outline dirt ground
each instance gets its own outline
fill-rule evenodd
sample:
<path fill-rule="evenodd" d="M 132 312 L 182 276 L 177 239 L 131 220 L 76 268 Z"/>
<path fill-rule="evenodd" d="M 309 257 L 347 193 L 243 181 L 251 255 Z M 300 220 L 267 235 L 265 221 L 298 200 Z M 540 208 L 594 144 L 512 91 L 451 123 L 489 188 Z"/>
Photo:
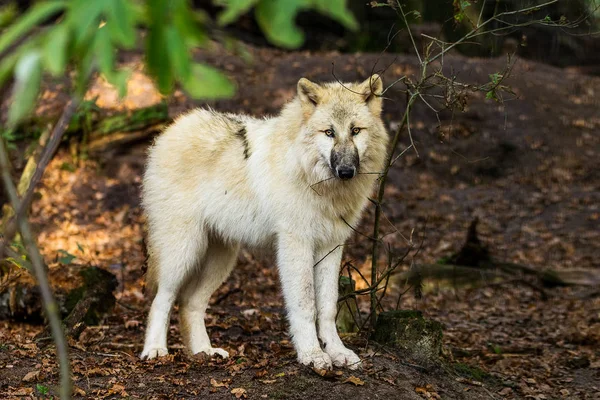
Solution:
<path fill-rule="evenodd" d="M 155 361 L 139 361 L 148 304 L 143 292 L 142 214 L 139 205 L 139 186 L 147 143 L 142 143 L 90 160 L 74 160 L 68 149 L 62 149 L 47 170 L 31 215 L 55 285 L 74 285 L 79 265 L 96 265 L 114 272 L 119 280 L 116 307 L 99 326 L 89 327 L 70 345 L 76 396 L 82 398 L 205 398 L 340 399 L 344 398 L 387 399 L 439 398 L 446 399 L 517 398 L 546 399 L 600 399 L 600 294 L 597 287 L 537 288 L 519 277 L 503 284 L 483 281 L 474 286 L 457 286 L 447 283 L 428 283 L 421 300 L 407 293 L 399 300 L 400 308 L 419 310 L 444 325 L 445 364 L 434 367 L 420 366 L 399 352 L 355 336 L 345 336 L 347 343 L 358 351 L 366 367 L 360 372 L 341 370 L 325 378 L 298 364 L 289 339 L 276 270 L 271 257 L 241 252 L 237 269 L 212 299 L 206 323 L 214 345 L 230 350 L 230 360 L 186 356 L 183 350 L 174 311 L 169 339 L 171 355 Z M 480 236 L 497 258 L 540 269 L 599 271 L 600 267 L 600 79 L 518 59 L 509 83 L 517 96 L 502 104 L 484 98 L 484 94 L 471 94 L 466 111 L 443 112 L 438 117 L 424 104 L 418 104 L 411 115 L 412 133 L 419 155 L 410 150 L 394 165 L 386 195 L 384 232 L 386 240 L 398 255 L 407 249 L 409 237 L 423 245 L 417 256 L 401 267 L 408 270 L 410 262 L 431 263 L 459 249 L 471 220 L 478 216 Z M 198 55 L 225 69 L 239 87 L 234 99 L 209 103 L 217 109 L 255 114 L 274 113 L 294 94 L 297 80 L 302 76 L 315 80 L 332 80 L 332 68 L 340 80 L 359 80 L 386 66 L 384 81 L 389 83 L 403 75 L 416 73 L 416 59 L 408 56 L 324 53 L 291 53 L 252 48 L 253 64 L 233 55 L 207 54 Z M 42 326 L 0 321 L 0 398 L 55 397 L 58 374 L 53 347 L 33 339 Z M 506 59 L 471 59 L 449 55 L 443 67 L 467 83 L 489 82 L 488 75 L 502 70 Z M 102 82 L 96 83 L 90 95 L 101 95 L 97 103 L 104 108 L 135 108 L 159 101 L 159 97 L 138 70 L 128 98 L 119 105 Z M 405 108 L 405 95 L 398 86 L 388 90 L 384 116 L 392 127 L 396 126 Z M 369 265 L 367 240 L 356 234 L 345 258 L 366 273 Z M 65 96 L 57 85 L 50 83 L 39 113 L 58 112 Z M 197 104 L 178 92 L 168 103 L 173 117 Z M 386 304 L 395 305 L 404 283 L 393 280 Z M 78 256 L 68 268 L 58 262 L 61 249 Z M 371 232 L 373 210 L 368 210 L 358 231 Z M 136 67 L 138 60 L 135 54 L 122 61 Z M 399 147 L 406 148 L 410 142 L 406 134 Z"/>

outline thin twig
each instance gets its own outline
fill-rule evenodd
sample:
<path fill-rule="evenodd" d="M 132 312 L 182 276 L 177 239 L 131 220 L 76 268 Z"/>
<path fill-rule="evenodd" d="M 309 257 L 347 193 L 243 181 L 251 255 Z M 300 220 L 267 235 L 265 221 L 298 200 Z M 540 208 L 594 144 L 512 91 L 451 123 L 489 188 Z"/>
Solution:
<path fill-rule="evenodd" d="M 375 212 L 373 233 L 371 239 L 373 241 L 371 259 L 371 276 L 372 288 L 377 286 L 373 284 L 377 279 L 377 265 L 379 253 L 378 245 L 379 243 L 379 236 L 380 222 L 382 210 L 381 208 L 383 200 L 388 173 L 391 166 L 392 158 L 399 142 L 400 137 L 408 121 L 408 115 L 416 98 L 414 95 L 409 98 L 401 123 L 396 132 L 392 141 L 391 146 L 385 161 L 385 169 L 380 180 L 377 197 L 375 204 Z M 377 316 L 376 308 L 377 304 L 377 299 L 375 291 L 371 291 L 371 314 L 370 318 L 371 324 L 371 329 L 374 329 Z"/>
<path fill-rule="evenodd" d="M 59 314 L 59 308 L 54 299 L 46 274 L 42 257 L 36 244 L 28 222 L 26 218 L 17 216 L 16 222 L 26 247 L 39 285 L 43 303 L 55 343 L 60 366 L 61 375 L 60 396 L 61 399 L 70 399 L 72 390 L 71 375 L 71 371 L 67 346 Z M 15 185 L 12 181 L 10 170 L 10 164 L 4 140 L 0 138 L 0 167 L 5 189 L 15 210 L 21 210 L 21 206 Z"/>

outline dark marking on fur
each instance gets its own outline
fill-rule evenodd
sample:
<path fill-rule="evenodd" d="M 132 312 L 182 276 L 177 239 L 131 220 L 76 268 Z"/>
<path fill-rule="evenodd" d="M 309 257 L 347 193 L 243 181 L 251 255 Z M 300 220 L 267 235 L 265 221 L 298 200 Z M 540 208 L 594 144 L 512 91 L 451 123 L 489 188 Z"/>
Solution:
<path fill-rule="evenodd" d="M 241 139 L 244 149 L 244 158 L 247 160 L 251 154 L 247 137 L 247 131 L 246 129 L 243 125 L 242 128 L 236 132 L 236 136 Z"/>
<path fill-rule="evenodd" d="M 232 121 L 236 124 L 243 126 L 243 123 L 241 119 L 235 116 L 228 116 L 228 119 Z"/>

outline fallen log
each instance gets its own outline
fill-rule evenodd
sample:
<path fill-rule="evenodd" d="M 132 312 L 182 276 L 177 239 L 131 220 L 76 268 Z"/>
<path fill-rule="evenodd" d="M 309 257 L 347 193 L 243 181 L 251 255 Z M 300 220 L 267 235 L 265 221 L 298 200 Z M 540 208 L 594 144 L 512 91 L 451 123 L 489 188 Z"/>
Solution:
<path fill-rule="evenodd" d="M 116 301 L 113 292 L 117 286 L 117 280 L 113 273 L 97 267 L 87 267 L 80 270 L 80 274 L 82 281 L 81 285 L 73 290 L 67 291 L 55 288 L 56 298 L 66 331 L 68 336 L 77 339 L 86 326 L 97 325 L 106 313 L 112 309 Z M 38 324 L 45 321 L 41 300 L 41 295 L 37 286 L 28 278 L 11 283 L 0 295 L 0 320 L 6 320 Z M 39 338 L 50 337 L 50 332 L 46 329 L 38 336 Z"/>
<path fill-rule="evenodd" d="M 465 243 L 459 251 L 438 263 L 434 264 L 417 264 L 411 270 L 396 274 L 398 279 L 412 285 L 418 284 L 422 279 L 447 280 L 457 285 L 483 281 L 487 283 L 493 283 L 499 280 L 512 279 L 516 277 L 531 277 L 536 279 L 545 287 L 570 286 L 588 286 L 597 287 L 600 283 L 600 272 L 593 270 L 567 270 L 539 269 L 526 265 L 515 263 L 499 261 L 493 258 L 487 246 L 478 239 L 477 230 L 478 219 L 475 218 L 469 227 Z M 542 288 L 536 287 L 538 291 L 543 292 Z"/>

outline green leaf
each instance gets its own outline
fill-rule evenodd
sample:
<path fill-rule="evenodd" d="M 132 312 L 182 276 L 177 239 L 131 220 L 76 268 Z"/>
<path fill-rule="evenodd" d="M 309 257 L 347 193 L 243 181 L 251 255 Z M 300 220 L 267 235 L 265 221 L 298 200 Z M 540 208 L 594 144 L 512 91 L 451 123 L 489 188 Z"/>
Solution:
<path fill-rule="evenodd" d="M 121 98 L 125 96 L 127 89 L 127 83 L 129 76 L 129 72 L 122 70 L 119 71 L 115 70 L 115 49 L 112 44 L 109 31 L 106 25 L 98 30 L 95 40 L 95 54 L 101 72 L 110 84 L 114 85 L 117 89 Z"/>
<path fill-rule="evenodd" d="M 13 70 L 18 60 L 20 53 L 12 53 L 5 57 L 0 61 L 0 89 L 7 80 L 13 74 Z"/>
<path fill-rule="evenodd" d="M 191 65 L 188 50 L 181 34 L 174 26 L 169 26 L 166 31 L 167 49 L 169 53 L 170 62 L 173 67 L 174 71 L 177 75 L 176 77 L 179 81 L 183 81 L 187 80 L 191 72 Z"/>
<path fill-rule="evenodd" d="M 93 70 L 94 54 L 94 50 L 88 47 L 83 49 L 83 53 L 78 55 L 81 57 L 77 70 L 77 74 L 75 82 L 75 89 L 76 93 L 82 97 L 85 93 L 87 91 L 89 79 Z"/>
<path fill-rule="evenodd" d="M 4 260 L 10 263 L 18 268 L 24 269 L 28 269 L 27 266 L 28 265 L 22 261 L 26 261 L 26 256 L 22 255 L 21 258 L 17 258 L 9 257 Z"/>
<path fill-rule="evenodd" d="M 248 12 L 259 0 L 227 0 L 219 2 L 226 7 L 224 11 L 218 16 L 217 20 L 219 25 L 224 26 L 229 24 L 235 21 L 242 15 Z"/>
<path fill-rule="evenodd" d="M 146 54 L 147 65 L 150 73 L 153 75 L 157 82 L 158 88 L 162 93 L 167 93 L 172 89 L 173 81 L 172 71 L 167 52 L 167 43 L 163 29 L 151 29 L 148 35 Z"/>
<path fill-rule="evenodd" d="M 172 3 L 173 20 L 173 24 L 185 39 L 186 44 L 189 46 L 195 46 L 199 47 L 205 44 L 207 37 L 206 33 L 200 28 L 206 25 L 208 21 L 203 14 L 190 8 L 188 3 L 183 0 L 179 0 Z"/>
<path fill-rule="evenodd" d="M 127 84 L 129 81 L 131 74 L 131 70 L 127 69 L 120 69 L 114 73 L 111 83 L 117 88 L 118 92 L 120 98 L 123 98 L 127 93 Z"/>
<path fill-rule="evenodd" d="M 108 16 L 107 26 L 113 40 L 121 45 L 125 48 L 129 49 L 134 47 L 136 38 L 135 23 L 135 16 L 130 6 L 128 1 L 120 0 L 110 0 L 107 5 L 106 9 Z"/>
<path fill-rule="evenodd" d="M 34 107 L 40 88 L 42 73 L 42 66 L 40 60 L 41 58 L 39 52 L 31 50 L 20 57 L 14 69 L 15 79 L 15 85 L 13 91 L 12 104 L 9 111 L 8 120 L 8 125 L 13 127 L 19 123 Z"/>
<path fill-rule="evenodd" d="M 18 19 L 16 23 L 7 28 L 0 36 L 0 53 L 3 53 L 13 43 L 24 36 L 33 28 L 53 15 L 65 8 L 67 2 L 61 1 L 48 1 L 46 2 L 40 2 L 36 4 L 23 16 Z"/>
<path fill-rule="evenodd" d="M 49 388 L 46 387 L 38 383 L 37 385 L 36 383 L 36 389 L 39 393 L 43 395 L 47 395 L 49 392 Z"/>
<path fill-rule="evenodd" d="M 274 0 L 261 0 L 255 9 L 256 19 L 258 23 L 270 42 L 281 47 L 290 48 L 297 48 L 304 42 L 304 35 L 300 29 L 295 25 L 295 17 L 298 12 L 308 6 L 307 2 L 302 0 L 288 0 L 284 1 Z"/>
<path fill-rule="evenodd" d="M 359 25 L 354 16 L 346 7 L 347 0 L 313 0 L 314 8 L 321 13 L 328 16 L 337 21 L 349 29 L 354 31 L 354 30 L 358 29 Z"/>
<path fill-rule="evenodd" d="M 18 14 L 18 10 L 15 3 L 10 3 L 1 7 L 0 8 L 0 28 L 4 28 L 13 22 L 17 18 Z"/>
<path fill-rule="evenodd" d="M 93 1 L 85 0 L 72 0 L 70 3 L 70 10 L 67 19 L 67 23 L 73 28 L 76 46 L 79 47 L 85 46 L 90 35 L 98 29 L 102 12 L 104 11 L 105 1 L 101 1 L 97 0 Z"/>
<path fill-rule="evenodd" d="M 114 49 L 112 45 L 108 30 L 105 26 L 97 30 L 97 32 L 95 36 L 94 49 L 100 71 L 104 74 L 107 79 L 112 75 L 114 66 L 115 58 Z"/>
<path fill-rule="evenodd" d="M 76 256 L 64 250 L 58 250 L 58 251 L 62 256 L 58 258 L 58 262 L 62 264 L 67 265 L 71 264 L 72 262 L 76 257 Z"/>
<path fill-rule="evenodd" d="M 169 62 L 167 43 L 164 20 L 168 15 L 168 2 L 161 0 L 149 0 L 148 9 L 148 17 L 149 29 L 146 44 L 146 61 L 149 72 L 156 80 L 159 91 L 163 93 L 168 93 L 172 89 L 173 83 L 173 78 L 171 66 Z"/>
<path fill-rule="evenodd" d="M 51 29 L 46 38 L 43 49 L 43 57 L 44 63 L 50 72 L 55 76 L 59 76 L 63 74 L 66 66 L 68 56 L 67 53 L 70 37 L 70 30 L 67 24 L 62 23 Z"/>
<path fill-rule="evenodd" d="M 498 98 L 495 90 L 492 90 L 487 92 L 485 98 L 491 100 L 498 101 Z"/>
<path fill-rule="evenodd" d="M 499 83 L 502 78 L 502 74 L 498 73 L 492 73 L 494 74 L 490 74 L 489 77 L 492 83 L 496 85 Z"/>
<path fill-rule="evenodd" d="M 194 64 L 192 67 L 192 72 L 188 80 L 182 82 L 184 88 L 189 95 L 196 99 L 215 99 L 231 97 L 235 93 L 235 88 L 231 81 L 222 73 L 218 70 L 209 66 L 201 64 Z"/>

